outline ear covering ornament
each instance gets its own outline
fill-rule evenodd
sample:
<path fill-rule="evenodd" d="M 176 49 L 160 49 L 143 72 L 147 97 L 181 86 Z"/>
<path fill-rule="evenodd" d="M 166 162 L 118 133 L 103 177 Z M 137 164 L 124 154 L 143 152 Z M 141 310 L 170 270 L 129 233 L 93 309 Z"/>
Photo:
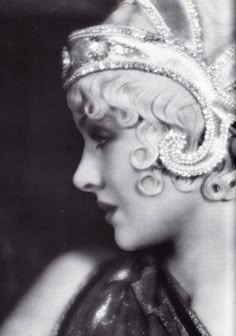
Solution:
<path fill-rule="evenodd" d="M 231 45 L 218 56 L 212 64 L 208 65 L 204 59 L 203 53 L 202 32 L 198 13 L 192 0 L 182 1 L 191 30 L 192 38 L 190 42 L 176 36 L 167 25 L 163 16 L 150 0 L 134 0 L 138 4 L 155 29 L 155 33 L 127 26 L 115 25 L 101 25 L 73 32 L 68 39 L 68 45 L 63 50 L 63 71 L 64 87 L 67 91 L 77 80 L 89 74 L 102 71 L 120 69 L 124 70 L 131 69 L 162 75 L 170 78 L 182 85 L 194 96 L 201 108 L 205 123 L 204 139 L 195 152 L 187 151 L 187 134 L 176 130 L 170 130 L 159 143 L 159 158 L 164 166 L 175 175 L 185 177 L 197 176 L 208 173 L 220 163 L 225 155 L 229 133 L 229 127 L 234 122 L 235 96 L 231 93 L 235 87 L 235 83 L 230 76 L 235 65 L 235 46 Z"/>

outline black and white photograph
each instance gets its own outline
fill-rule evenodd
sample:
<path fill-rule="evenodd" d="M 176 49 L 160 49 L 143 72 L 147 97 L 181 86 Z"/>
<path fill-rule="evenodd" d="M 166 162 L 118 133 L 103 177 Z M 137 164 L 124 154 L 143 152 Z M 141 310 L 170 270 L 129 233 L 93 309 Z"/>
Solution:
<path fill-rule="evenodd" d="M 236 271 L 235 219 L 236 215 L 236 82 L 235 4 L 233 0 L 0 0 L 1 51 L 0 56 L 0 157 L 0 336 L 236 336 Z"/>

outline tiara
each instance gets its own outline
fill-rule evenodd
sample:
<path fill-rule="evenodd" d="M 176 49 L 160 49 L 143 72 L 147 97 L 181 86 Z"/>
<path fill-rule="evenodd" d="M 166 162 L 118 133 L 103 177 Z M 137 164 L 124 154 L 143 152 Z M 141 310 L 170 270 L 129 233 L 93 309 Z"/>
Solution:
<path fill-rule="evenodd" d="M 182 85 L 191 93 L 199 104 L 205 121 L 205 128 L 204 139 L 195 152 L 187 151 L 187 135 L 179 131 L 170 130 L 159 143 L 159 158 L 165 168 L 176 175 L 184 177 L 197 176 L 208 173 L 222 161 L 226 152 L 230 126 L 235 120 L 234 110 L 236 106 L 233 91 L 235 87 L 235 82 L 230 76 L 235 65 L 236 46 L 232 44 L 217 57 L 212 64 L 208 65 L 204 59 L 203 53 L 202 32 L 198 12 L 192 0 L 184 0 L 184 7 L 191 30 L 191 41 L 187 41 L 175 36 L 159 11 L 150 0 L 134 0 L 140 6 L 155 29 L 155 33 L 127 26 L 115 25 L 100 25 L 73 32 L 69 37 L 67 43 L 62 52 L 64 89 L 68 90 L 77 80 L 89 74 L 102 71 L 120 69 L 124 70 L 131 69 L 162 75 L 170 78 Z"/>

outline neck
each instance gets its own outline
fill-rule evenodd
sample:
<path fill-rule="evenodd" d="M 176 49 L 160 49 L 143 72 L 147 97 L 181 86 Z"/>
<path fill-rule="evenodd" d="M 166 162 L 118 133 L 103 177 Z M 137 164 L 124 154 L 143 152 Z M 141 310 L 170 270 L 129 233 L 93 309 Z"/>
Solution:
<path fill-rule="evenodd" d="M 229 318 L 232 317 L 234 304 L 233 300 L 235 296 L 234 290 L 235 282 L 234 266 L 235 264 L 235 244 L 234 239 L 235 235 L 234 226 L 234 209 L 233 204 L 227 203 L 214 203 L 202 204 L 197 212 L 193 215 L 191 219 L 183 225 L 183 229 L 180 235 L 177 239 L 176 248 L 176 255 L 170 262 L 168 266 L 169 270 L 192 297 L 193 301 L 193 309 L 196 311 L 200 318 L 214 335 L 232 334 L 234 332 L 218 331 L 216 320 L 225 328 L 226 321 L 228 318 L 228 328 L 233 327 L 233 321 Z M 221 316 L 224 321 L 220 321 Z"/>

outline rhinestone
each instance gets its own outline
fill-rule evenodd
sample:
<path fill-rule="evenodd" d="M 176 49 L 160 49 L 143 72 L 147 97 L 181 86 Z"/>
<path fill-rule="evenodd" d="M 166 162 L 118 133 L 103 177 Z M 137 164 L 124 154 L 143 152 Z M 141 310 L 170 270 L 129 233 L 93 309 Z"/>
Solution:
<path fill-rule="evenodd" d="M 202 112 L 205 122 L 205 134 L 203 144 L 193 153 L 188 153 L 185 149 L 187 145 L 186 137 L 182 134 L 174 131 L 170 132 L 164 137 L 159 146 L 160 154 L 160 159 L 165 167 L 173 173 L 182 176 L 194 176 L 209 172 L 213 168 L 222 160 L 227 142 L 229 125 L 232 123 L 232 118 L 227 119 L 224 113 L 219 114 L 215 113 L 221 122 L 218 135 L 216 131 L 218 128 L 214 114 L 208 102 L 208 97 L 201 92 L 204 91 L 200 86 L 204 85 L 204 81 L 199 84 L 199 89 L 190 78 L 188 80 L 178 73 L 174 71 L 170 71 L 167 67 L 160 67 L 149 64 L 145 51 L 146 43 L 159 46 L 160 42 L 171 50 L 177 50 L 182 59 L 190 60 L 194 60 L 193 65 L 196 64 L 205 72 L 206 81 L 212 80 L 213 86 L 217 92 L 219 98 L 223 104 L 233 109 L 234 104 L 227 95 L 220 87 L 220 77 L 222 69 L 232 58 L 236 49 L 227 50 L 212 66 L 208 68 L 201 58 L 202 47 L 201 38 L 201 28 L 197 11 L 191 0 L 186 0 L 186 9 L 190 19 L 192 29 L 194 46 L 196 51 L 187 46 L 180 40 L 173 37 L 169 29 L 160 14 L 148 0 L 137 0 L 144 9 L 145 12 L 158 31 L 156 35 L 144 32 L 135 28 L 123 27 L 99 26 L 85 29 L 71 34 L 69 38 L 73 49 L 73 43 L 79 47 L 81 41 L 90 41 L 87 57 L 81 63 L 77 62 L 74 66 L 74 73 L 70 77 L 66 79 L 64 86 L 66 89 L 81 77 L 89 73 L 100 70 L 117 69 L 134 69 L 159 74 L 171 78 L 179 83 L 192 93 L 202 108 Z M 113 39 L 116 36 L 125 39 L 125 45 L 119 43 Z M 122 56 L 123 61 L 114 62 L 113 56 L 117 54 Z M 103 40 L 104 43 L 92 40 L 99 35 Z M 132 46 L 139 42 L 144 43 L 136 49 Z M 135 60 L 143 58 L 143 62 L 138 62 Z M 90 66 L 95 60 L 97 64 Z M 107 51 L 106 60 L 103 59 Z M 69 66 L 69 62 L 63 65 Z M 111 46 L 110 50 L 107 45 Z"/>

